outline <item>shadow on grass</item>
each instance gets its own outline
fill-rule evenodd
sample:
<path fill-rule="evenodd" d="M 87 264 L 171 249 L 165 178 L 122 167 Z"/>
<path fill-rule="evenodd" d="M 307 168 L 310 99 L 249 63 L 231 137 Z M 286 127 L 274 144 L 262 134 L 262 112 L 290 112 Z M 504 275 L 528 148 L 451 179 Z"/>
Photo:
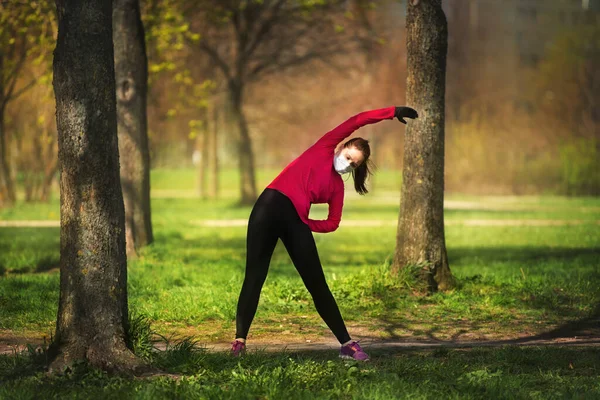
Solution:
<path fill-rule="evenodd" d="M 438 336 L 438 332 L 446 332 L 451 324 L 454 328 L 460 328 L 461 322 L 451 323 L 434 324 L 431 328 L 424 330 L 421 334 L 426 337 L 428 343 L 453 347 L 470 346 L 493 346 L 512 345 L 545 344 L 552 342 L 558 345 L 567 345 L 571 342 L 576 345 L 583 340 L 586 345 L 600 344 L 600 304 L 599 302 L 589 316 L 576 320 L 570 321 L 548 331 L 513 339 L 499 340 L 485 340 L 465 341 L 464 335 L 487 327 L 486 323 L 479 324 L 475 323 L 461 324 L 465 327 L 457 330 L 449 339 L 442 339 Z M 414 331 L 412 325 L 403 323 L 391 315 L 383 315 L 378 321 L 382 330 L 388 335 L 386 340 L 397 341 L 406 341 L 408 337 L 397 335 L 397 331 Z M 541 302 L 532 305 L 540 308 L 547 308 L 548 304 Z M 379 337 L 364 336 L 365 339 L 380 341 Z"/>
<path fill-rule="evenodd" d="M 153 353 L 149 361 L 158 369 L 181 376 L 197 376 L 190 381 L 182 380 L 160 392 L 151 389 L 149 398 L 173 397 L 173 393 L 187 394 L 186 398 L 222 398 L 236 387 L 239 391 L 229 398 L 290 398 L 290 393 L 281 396 L 273 393 L 273 388 L 285 388 L 294 383 L 299 391 L 309 387 L 313 396 L 302 395 L 297 398 L 322 397 L 315 395 L 340 382 L 348 393 L 340 397 L 339 389 L 326 398 L 346 398 L 357 397 L 357 391 L 361 385 L 371 385 L 373 390 L 385 391 L 378 398 L 396 398 L 401 386 L 406 386 L 413 382 L 438 382 L 427 398 L 438 398 L 442 392 L 459 388 L 463 396 L 477 398 L 496 398 L 499 393 L 513 393 L 516 385 L 529 387 L 518 398 L 527 398 L 532 389 L 548 388 L 551 383 L 554 395 L 559 388 L 568 386 L 580 390 L 574 394 L 561 396 L 565 398 L 588 398 L 589 390 L 596 391 L 597 360 L 600 348 L 550 347 L 517 348 L 513 347 L 460 349 L 436 348 L 437 349 L 374 346 L 367 349 L 372 357 L 368 364 L 340 360 L 336 350 L 320 348 L 314 349 L 268 351 L 251 349 L 246 356 L 239 358 L 229 356 L 226 351 L 210 351 L 195 344 L 173 343 L 171 348 Z M 149 385 L 157 383 L 164 387 L 167 382 L 118 377 L 95 370 L 83 363 L 75 365 L 69 374 L 62 376 L 43 376 L 45 365 L 43 354 L 0 356 L 0 380 L 14 389 L 26 389 L 34 395 L 25 398 L 38 398 L 40 393 L 61 394 L 65 398 L 95 398 L 94 393 L 110 398 L 124 398 L 141 390 L 140 382 Z M 504 385 L 492 395 L 488 390 L 478 390 L 480 380 L 468 381 L 468 377 L 479 377 L 484 380 L 495 379 L 492 386 Z M 190 383 L 197 389 L 217 386 L 211 395 L 192 394 Z M 135 382 L 130 391 L 122 387 Z M 423 393 L 411 395 L 402 397 L 423 397 Z M 252 396 L 244 396 L 243 391 L 248 391 Z M 26 380 L 36 375 L 36 380 Z M 109 395 L 111 388 L 115 395 Z"/>
<path fill-rule="evenodd" d="M 450 265 L 491 265 L 504 262 L 514 263 L 513 269 L 522 265 L 535 264 L 542 270 L 545 262 L 558 262 L 566 266 L 561 268 L 566 274 L 569 263 L 576 261 L 590 266 L 597 265 L 600 258 L 600 247 L 576 249 L 572 248 L 538 247 L 518 246 L 520 247 L 501 247 L 449 248 Z M 214 230 L 208 230 L 192 239 L 185 237 L 185 231 L 168 231 L 157 235 L 159 257 L 171 257 L 175 249 L 199 249 L 199 253 L 181 255 L 183 262 L 194 262 L 201 259 L 203 249 L 217 250 L 223 254 L 223 259 L 227 262 L 228 254 L 245 255 L 245 235 L 230 237 L 220 235 Z M 493 343 L 515 344 L 538 340 L 584 336 L 589 338 L 600 337 L 600 305 L 597 305 L 589 317 L 567 323 L 553 330 L 524 338 Z M 34 282 L 18 282 L 6 281 L 7 293 L 22 293 L 23 298 L 7 297 L 6 312 L 15 313 L 25 312 L 33 307 L 26 298 L 43 298 L 48 291 L 56 292 L 52 298 L 57 297 L 57 287 L 50 287 L 45 283 L 38 288 Z M 550 290 L 526 303 L 529 308 L 552 311 L 568 318 L 571 307 L 564 306 L 574 299 L 566 293 L 554 292 Z M 272 277 L 289 277 L 298 275 L 282 245 L 278 244 L 269 274 Z M 391 314 L 380 318 L 380 325 L 389 338 L 396 340 L 407 338 L 397 336 L 396 331 L 409 329 Z M 462 335 L 478 327 L 472 325 L 459 330 L 454 337 L 447 340 L 441 340 L 435 336 L 443 329 L 432 328 L 424 334 L 434 342 L 459 343 Z M 10 272 L 46 272 L 58 265 L 58 258 L 42 257 L 31 270 Z M 322 260 L 326 266 L 348 266 L 348 258 L 333 258 L 333 251 L 327 251 Z M 381 251 L 374 251 L 361 260 L 361 264 L 374 265 L 382 262 L 384 258 Z M 600 283 L 600 271 L 583 273 L 581 279 Z M 384 309 L 398 311 L 398 304 L 390 297 Z M 238 258 L 233 265 L 242 271 L 244 267 Z M 550 295 L 555 299 L 552 303 L 548 301 Z"/>
<path fill-rule="evenodd" d="M 448 256 L 451 266 L 456 264 L 463 265 L 468 263 L 487 264 L 502 262 L 529 263 L 534 262 L 563 261 L 572 261 L 579 258 L 588 258 L 592 261 L 600 262 L 600 247 L 584 248 L 530 247 L 526 246 L 518 246 L 513 247 L 477 247 L 473 248 L 455 247 L 448 249 Z"/>
<path fill-rule="evenodd" d="M 54 274 L 45 279 L 33 279 L 25 275 L 18 275 L 11 279 L 0 278 L 0 328 L 7 329 L 12 329 L 21 325 L 25 319 L 28 323 L 35 321 L 39 323 L 44 323 L 48 315 L 55 317 L 59 294 L 59 278 L 58 274 Z"/>
<path fill-rule="evenodd" d="M 171 248 L 176 248 L 180 251 L 179 259 L 185 263 L 198 263 L 204 260 L 203 251 L 208 251 L 220 250 L 219 262 L 227 261 L 230 257 L 233 264 L 242 273 L 245 268 L 246 244 L 245 234 L 239 237 L 223 237 L 210 232 L 192 239 L 186 238 L 179 232 L 170 232 L 157 235 L 157 242 L 162 242 L 161 247 L 156 246 L 152 251 L 153 255 L 158 258 L 164 257 L 164 259 L 171 257 Z M 320 251 L 321 263 L 329 267 L 348 267 L 354 265 L 358 268 L 365 265 L 378 265 L 388 256 L 380 251 L 375 251 L 361 255 L 360 262 L 352 262 L 353 254 L 344 255 L 330 251 Z M 285 277 L 294 276 L 298 274 L 282 242 L 278 240 L 272 259 L 269 271 L 269 276 L 281 276 Z"/>
<path fill-rule="evenodd" d="M 36 260 L 35 265 L 27 266 L 19 268 L 12 269 L 4 268 L 8 273 L 17 275 L 18 274 L 45 273 L 52 271 L 58 271 L 60 267 L 60 261 L 59 257 L 46 256 Z M 4 267 L 0 265 L 0 272 Z"/>

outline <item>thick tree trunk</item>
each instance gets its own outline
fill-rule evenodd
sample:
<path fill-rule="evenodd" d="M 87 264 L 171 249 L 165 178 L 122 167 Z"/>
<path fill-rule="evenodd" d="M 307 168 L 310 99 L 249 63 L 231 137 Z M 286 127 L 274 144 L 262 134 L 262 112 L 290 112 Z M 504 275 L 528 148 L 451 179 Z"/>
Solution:
<path fill-rule="evenodd" d="M 95 366 L 114 371 L 139 371 L 143 364 L 126 346 L 125 339 L 128 316 L 127 291 L 127 262 L 125 248 L 124 206 L 120 182 L 112 34 L 112 0 L 56 0 L 59 26 L 57 44 L 54 54 L 54 86 L 56 101 L 59 154 L 61 223 L 60 293 L 56 337 L 52 347 L 53 360 L 50 370 L 60 373 L 76 360 L 86 360 Z"/>
<path fill-rule="evenodd" d="M 147 130 L 147 111 L 146 107 L 147 89 L 147 61 L 144 32 L 141 20 L 138 0 L 113 0 L 113 34 L 116 90 L 117 96 L 117 111 L 121 182 L 125 207 L 127 253 L 131 256 L 136 254 L 136 250 L 152 242 L 153 238 L 150 203 L 150 166 Z"/>
<path fill-rule="evenodd" d="M 231 83 L 230 88 L 231 102 L 233 118 L 238 129 L 239 134 L 238 139 L 238 151 L 240 179 L 240 190 L 241 192 L 240 205 L 252 205 L 257 200 L 255 177 L 255 167 L 252 146 L 246 119 L 243 109 L 243 86 L 239 83 Z"/>
<path fill-rule="evenodd" d="M 423 265 L 423 276 L 430 291 L 448 289 L 452 284 L 452 276 L 449 268 L 445 243 L 443 204 L 444 178 L 444 116 L 445 72 L 447 48 L 447 25 L 445 16 L 441 7 L 441 0 L 409 0 L 408 4 L 407 23 L 407 51 L 408 57 L 407 104 L 419 111 L 419 118 L 408 123 L 405 141 L 404 162 L 400 212 L 397 236 L 397 245 L 393 267 L 394 271 L 409 265 Z"/>

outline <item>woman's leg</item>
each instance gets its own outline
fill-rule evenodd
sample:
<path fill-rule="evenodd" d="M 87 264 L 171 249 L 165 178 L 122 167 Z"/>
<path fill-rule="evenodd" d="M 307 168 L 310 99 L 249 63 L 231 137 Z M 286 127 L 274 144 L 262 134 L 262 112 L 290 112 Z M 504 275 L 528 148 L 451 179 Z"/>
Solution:
<path fill-rule="evenodd" d="M 250 215 L 247 234 L 246 272 L 237 307 L 236 324 L 236 338 L 246 338 L 251 324 L 256 312 L 262 287 L 266 278 L 271 258 L 278 239 L 277 231 L 274 226 L 275 222 L 273 215 L 273 194 L 266 190 L 258 199 Z"/>
<path fill-rule="evenodd" d="M 307 225 L 302 222 L 296 214 L 295 217 L 296 221 L 289 223 L 282 236 L 282 240 L 290 256 L 304 283 L 312 297 L 316 308 L 319 314 L 342 345 L 351 340 L 335 300 L 327 284 L 320 261 L 313 235 Z"/>

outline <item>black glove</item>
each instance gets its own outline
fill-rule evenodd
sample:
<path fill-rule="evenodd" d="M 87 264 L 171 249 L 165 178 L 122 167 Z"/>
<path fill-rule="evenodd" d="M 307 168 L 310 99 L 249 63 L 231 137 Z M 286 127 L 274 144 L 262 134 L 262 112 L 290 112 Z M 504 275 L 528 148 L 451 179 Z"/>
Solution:
<path fill-rule="evenodd" d="M 409 107 L 403 107 L 395 107 L 395 112 L 394 117 L 398 119 L 402 123 L 406 124 L 406 122 L 403 118 L 409 118 L 413 119 L 418 118 L 418 114 L 417 111 Z"/>

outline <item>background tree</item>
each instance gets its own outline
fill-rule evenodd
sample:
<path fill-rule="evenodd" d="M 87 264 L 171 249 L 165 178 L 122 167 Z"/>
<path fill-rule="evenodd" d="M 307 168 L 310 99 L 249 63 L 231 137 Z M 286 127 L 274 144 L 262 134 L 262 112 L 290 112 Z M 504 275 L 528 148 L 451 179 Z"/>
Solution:
<path fill-rule="evenodd" d="M 117 113 L 121 179 L 125 211 L 127 254 L 132 255 L 136 254 L 136 249 L 153 242 L 150 200 L 150 158 L 147 129 L 147 112 L 146 105 L 147 93 L 148 65 L 145 46 L 145 38 L 138 0 L 114 0 L 113 5 L 113 32 L 115 75 L 117 91 Z"/>
<path fill-rule="evenodd" d="M 126 346 L 125 341 L 128 314 L 127 291 L 127 264 L 125 242 L 124 208 L 119 174 L 114 59 L 112 35 L 112 0 L 56 0 L 59 26 L 54 62 L 54 82 L 59 140 L 59 158 L 61 201 L 60 294 L 56 337 L 52 349 L 54 360 L 50 368 L 60 371 L 76 360 L 88 360 L 93 366 L 120 371 L 137 370 L 142 364 Z"/>
<path fill-rule="evenodd" d="M 194 30 L 201 33 L 200 49 L 210 57 L 221 73 L 226 84 L 231 115 L 237 130 L 238 156 L 240 179 L 240 204 L 252 204 L 256 199 L 255 164 L 253 148 L 246 115 L 244 108 L 246 88 L 249 83 L 257 82 L 272 74 L 316 60 L 330 59 L 334 55 L 342 51 L 342 44 L 336 35 L 336 25 L 333 21 L 333 16 L 342 12 L 340 1 L 289 1 L 285 0 L 217 1 L 206 0 L 193 3 L 192 9 L 201 16 L 196 24 L 192 23 Z"/>
<path fill-rule="evenodd" d="M 396 250 L 393 266 L 395 272 L 410 265 L 422 266 L 422 275 L 429 290 L 446 289 L 452 285 L 452 277 L 449 267 L 445 243 L 443 203 L 444 191 L 444 116 L 445 74 L 447 47 L 447 22 L 439 0 L 410 0 L 407 5 L 407 66 L 408 70 L 407 85 L 407 104 L 418 111 L 420 117 L 408 124 L 405 140 L 403 178 Z"/>
<path fill-rule="evenodd" d="M 54 94 L 52 90 L 51 77 L 44 76 L 28 93 L 12 103 L 12 107 L 8 114 L 10 122 L 8 126 L 11 133 L 12 149 L 11 156 L 20 178 L 19 182 L 24 191 L 24 201 L 29 202 L 41 201 L 46 203 L 51 199 L 52 187 L 58 172 L 58 152 L 55 116 Z M 33 111 L 30 105 L 30 99 L 35 97 L 38 106 Z"/>
<path fill-rule="evenodd" d="M 531 101 L 537 108 L 538 127 L 547 133 L 548 142 L 556 144 L 560 163 L 561 188 L 564 194 L 574 195 L 581 194 L 600 195 L 600 39 L 600 27 L 596 24 L 583 24 L 572 29 L 559 33 L 554 40 L 554 45 L 548 48 L 538 70 L 532 76 Z"/>
<path fill-rule="evenodd" d="M 24 83 L 20 80 L 27 69 L 27 61 L 35 57 L 38 63 L 47 55 L 49 47 L 48 43 L 52 41 L 52 22 L 51 9 L 48 1 L 43 0 L 38 2 L 0 2 L 0 206 L 10 206 L 16 201 L 16 194 L 9 159 L 9 138 L 5 129 L 5 116 L 9 102 L 14 101 L 31 88 L 37 82 L 37 77 L 29 77 Z"/>
<path fill-rule="evenodd" d="M 210 152 L 207 147 L 201 145 L 205 138 L 205 128 L 209 125 L 207 119 L 207 108 L 214 103 L 215 82 L 213 82 L 216 70 L 209 58 L 199 50 L 197 44 L 201 36 L 191 29 L 189 20 L 199 17 L 194 14 L 186 14 L 184 8 L 185 2 L 177 0 L 150 0 L 143 2 L 142 17 L 144 22 L 149 66 L 149 106 L 150 143 L 154 149 L 161 148 L 160 152 L 154 151 L 153 166 L 161 166 L 163 162 L 175 158 L 179 164 L 195 160 L 192 152 Z M 206 163 L 200 163 L 198 167 L 199 181 L 203 181 Z M 218 175 L 213 163 L 210 163 L 211 179 Z M 202 157 L 205 161 L 213 156 L 208 157 Z"/>

